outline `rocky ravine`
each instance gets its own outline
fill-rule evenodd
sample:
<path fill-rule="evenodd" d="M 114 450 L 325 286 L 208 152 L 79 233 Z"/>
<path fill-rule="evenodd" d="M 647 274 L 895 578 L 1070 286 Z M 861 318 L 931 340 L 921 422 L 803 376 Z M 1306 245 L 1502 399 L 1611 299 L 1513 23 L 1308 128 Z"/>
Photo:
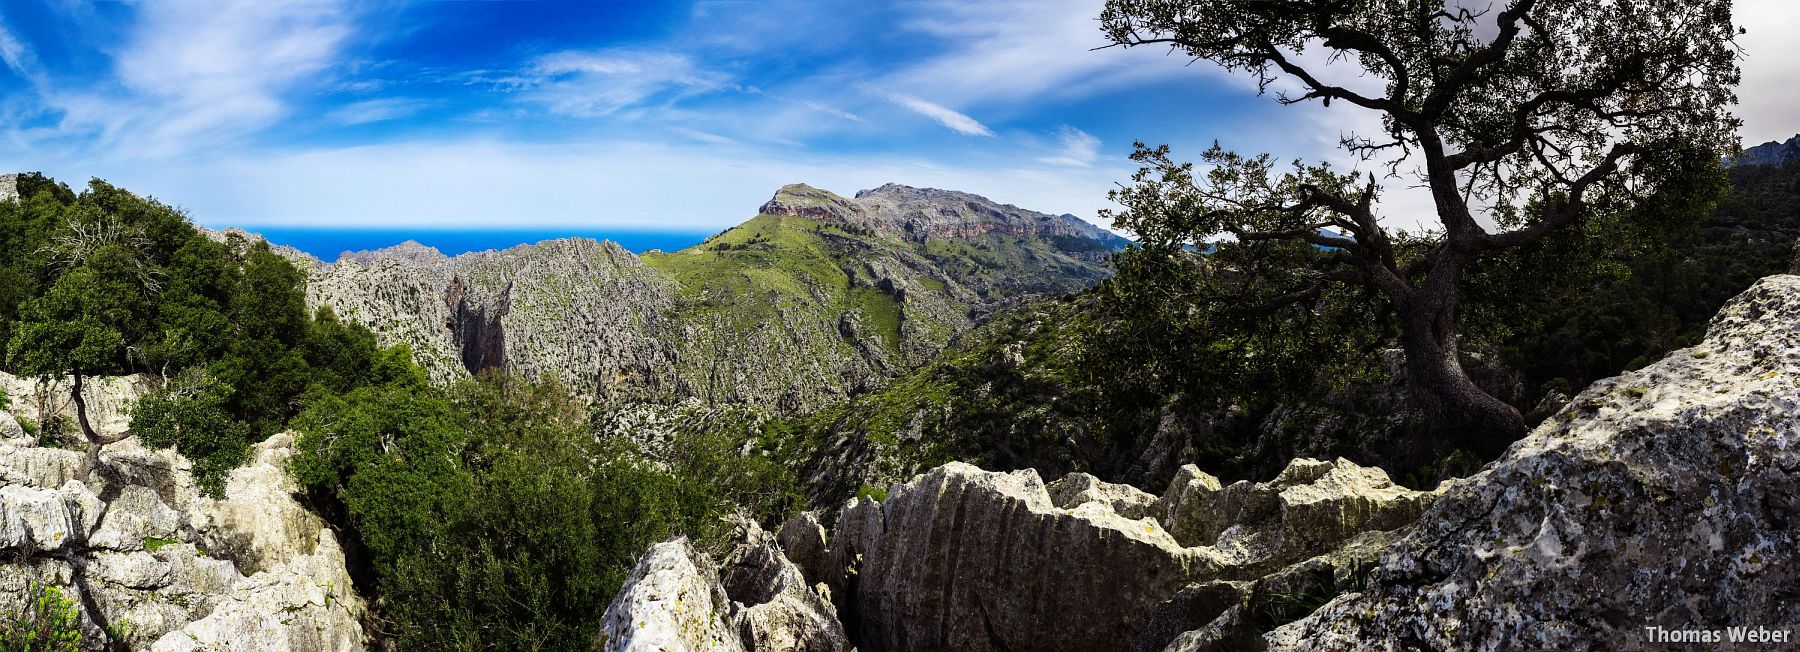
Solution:
<path fill-rule="evenodd" d="M 810 514 L 789 522 L 780 531 L 784 557 L 834 603 L 849 644 L 864 650 L 1190 650 L 1656 649 L 1655 628 L 1697 641 L 1731 642 L 1737 628 L 1800 629 L 1800 542 L 1794 526 L 1800 506 L 1800 276 L 1766 278 L 1724 307 L 1703 343 L 1641 370 L 1594 384 L 1483 472 L 1426 494 L 1393 487 L 1382 473 L 1345 462 L 1295 461 L 1271 483 L 1220 485 L 1187 466 L 1161 498 L 1077 473 L 1045 486 L 1033 472 L 993 473 L 954 463 L 893 488 L 882 503 L 860 498 L 839 510 L 831 537 Z M 619 629 L 604 641 L 610 650 L 655 649 L 639 640 L 695 642 L 733 621 L 739 598 L 726 587 L 710 605 L 692 601 L 615 601 L 607 617 L 636 624 L 646 639 Z M 677 580 L 711 588 L 709 561 L 689 556 L 687 569 L 635 574 L 622 595 L 663 594 L 656 583 Z M 670 617 L 669 609 L 707 609 L 719 619 Z M 723 649 L 767 649 L 741 638 L 719 642 Z M 688 629 L 670 632 L 657 623 L 688 622 Z"/>
<path fill-rule="evenodd" d="M 210 650 L 361 650 L 363 602 L 354 592 L 335 534 L 291 497 L 297 489 L 284 467 L 292 445 L 291 434 L 278 435 L 256 446 L 250 462 L 230 473 L 224 501 L 199 495 L 190 475 L 191 463 L 172 451 L 148 451 L 131 438 L 108 446 L 92 479 L 86 483 L 70 478 L 82 457 L 80 451 L 41 447 L 24 433 L 13 413 L 0 412 L 0 556 L 0 612 L 16 611 L 27 596 L 27 583 L 57 586 L 79 606 L 85 647 L 100 650 L 109 639 L 136 649 L 163 651 Z M 113 380 L 90 387 L 99 429 L 115 433 L 124 427 L 131 383 Z M 31 384 L 0 374 L 20 416 L 37 420 L 41 415 L 18 395 Z"/>

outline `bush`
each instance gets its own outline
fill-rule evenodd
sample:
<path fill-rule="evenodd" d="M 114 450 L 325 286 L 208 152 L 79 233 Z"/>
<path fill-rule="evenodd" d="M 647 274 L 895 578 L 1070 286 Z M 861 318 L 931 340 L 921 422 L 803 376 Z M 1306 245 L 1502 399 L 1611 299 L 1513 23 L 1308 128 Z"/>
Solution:
<path fill-rule="evenodd" d="M 0 614 L 0 649 L 9 652 L 75 652 L 81 649 L 82 640 L 79 613 L 74 600 L 64 597 L 60 588 L 32 581 L 28 583 L 26 591 L 27 602 L 19 612 Z"/>
<path fill-rule="evenodd" d="M 194 462 L 193 474 L 201 491 L 214 498 L 224 498 L 224 480 L 229 471 L 243 462 L 251 446 L 249 424 L 234 419 L 227 409 L 233 390 L 197 367 L 183 373 L 164 387 L 141 398 L 134 411 L 131 426 L 145 445 L 155 448 L 173 447 Z"/>
<path fill-rule="evenodd" d="M 798 503 L 796 484 L 788 470 L 759 454 L 740 454 L 751 432 L 741 429 L 679 433 L 666 455 L 652 460 L 624 437 L 594 437 L 585 406 L 557 382 L 488 374 L 444 390 L 427 384 L 421 374 L 340 395 L 317 393 L 294 423 L 303 435 L 290 469 L 311 493 L 342 502 L 351 534 L 367 550 L 381 604 L 380 632 L 402 650 L 475 649 L 540 649 L 547 643 L 592 640 L 598 619 L 644 549 L 676 535 L 687 535 L 702 547 L 722 551 L 729 531 L 722 517 L 746 507 L 771 522 Z"/>

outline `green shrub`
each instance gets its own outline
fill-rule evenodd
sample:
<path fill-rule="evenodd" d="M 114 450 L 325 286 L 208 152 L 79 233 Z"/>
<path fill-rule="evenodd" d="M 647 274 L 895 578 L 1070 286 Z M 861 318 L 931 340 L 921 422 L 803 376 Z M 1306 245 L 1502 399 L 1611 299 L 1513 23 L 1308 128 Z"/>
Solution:
<path fill-rule="evenodd" d="M 799 504 L 792 472 L 759 453 L 741 454 L 757 430 L 739 425 L 678 433 L 666 453 L 653 460 L 625 438 L 593 436 L 586 407 L 555 381 L 534 382 L 511 376 L 488 374 L 445 390 L 430 385 L 419 375 L 343 394 L 316 393 L 294 423 L 302 436 L 290 469 L 311 494 L 342 502 L 351 534 L 367 549 L 381 599 L 380 634 L 401 650 L 542 648 L 545 641 L 591 641 L 600 616 L 644 549 L 657 542 L 683 534 L 705 549 L 722 552 L 729 532 L 723 516 L 744 510 L 771 523 Z"/>
<path fill-rule="evenodd" d="M 164 387 L 141 398 L 133 414 L 131 426 L 145 445 L 155 448 L 173 447 L 194 462 L 193 472 L 198 487 L 210 497 L 223 498 L 225 476 L 246 458 L 251 444 L 251 426 L 233 418 L 227 407 L 233 390 L 199 368 L 188 370 Z"/>
<path fill-rule="evenodd" d="M 75 652 L 81 649 L 82 640 L 79 613 L 74 600 L 64 597 L 61 588 L 30 581 L 26 590 L 27 601 L 23 609 L 17 612 L 0 614 L 0 649 L 9 652 Z"/>

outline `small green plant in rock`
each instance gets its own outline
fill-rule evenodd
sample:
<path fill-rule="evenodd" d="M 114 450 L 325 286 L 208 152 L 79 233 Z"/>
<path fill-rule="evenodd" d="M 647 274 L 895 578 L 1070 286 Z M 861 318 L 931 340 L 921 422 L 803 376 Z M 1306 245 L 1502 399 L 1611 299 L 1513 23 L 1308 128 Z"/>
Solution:
<path fill-rule="evenodd" d="M 30 581 L 26 589 L 27 602 L 20 611 L 0 614 L 0 649 L 9 652 L 75 652 L 81 649 L 82 637 L 79 628 L 79 613 L 73 600 L 65 597 L 60 588 Z"/>

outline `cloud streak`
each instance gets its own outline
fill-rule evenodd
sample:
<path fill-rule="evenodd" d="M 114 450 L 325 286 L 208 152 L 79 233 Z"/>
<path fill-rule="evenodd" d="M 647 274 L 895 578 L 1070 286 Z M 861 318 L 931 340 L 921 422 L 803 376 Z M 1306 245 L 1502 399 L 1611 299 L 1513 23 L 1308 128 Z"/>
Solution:
<path fill-rule="evenodd" d="M 607 117 L 656 99 L 669 99 L 721 90 L 728 80 L 724 75 L 704 69 L 690 57 L 678 53 L 615 49 L 596 51 L 561 51 L 542 56 L 522 73 L 497 80 L 502 87 L 520 91 L 525 99 L 545 106 L 554 113 L 581 118 Z"/>
<path fill-rule="evenodd" d="M 912 96 L 895 93 L 882 93 L 881 95 L 895 104 L 908 110 L 936 121 L 943 126 L 961 134 L 973 136 L 995 137 L 995 133 L 974 118 L 941 105 Z"/>

